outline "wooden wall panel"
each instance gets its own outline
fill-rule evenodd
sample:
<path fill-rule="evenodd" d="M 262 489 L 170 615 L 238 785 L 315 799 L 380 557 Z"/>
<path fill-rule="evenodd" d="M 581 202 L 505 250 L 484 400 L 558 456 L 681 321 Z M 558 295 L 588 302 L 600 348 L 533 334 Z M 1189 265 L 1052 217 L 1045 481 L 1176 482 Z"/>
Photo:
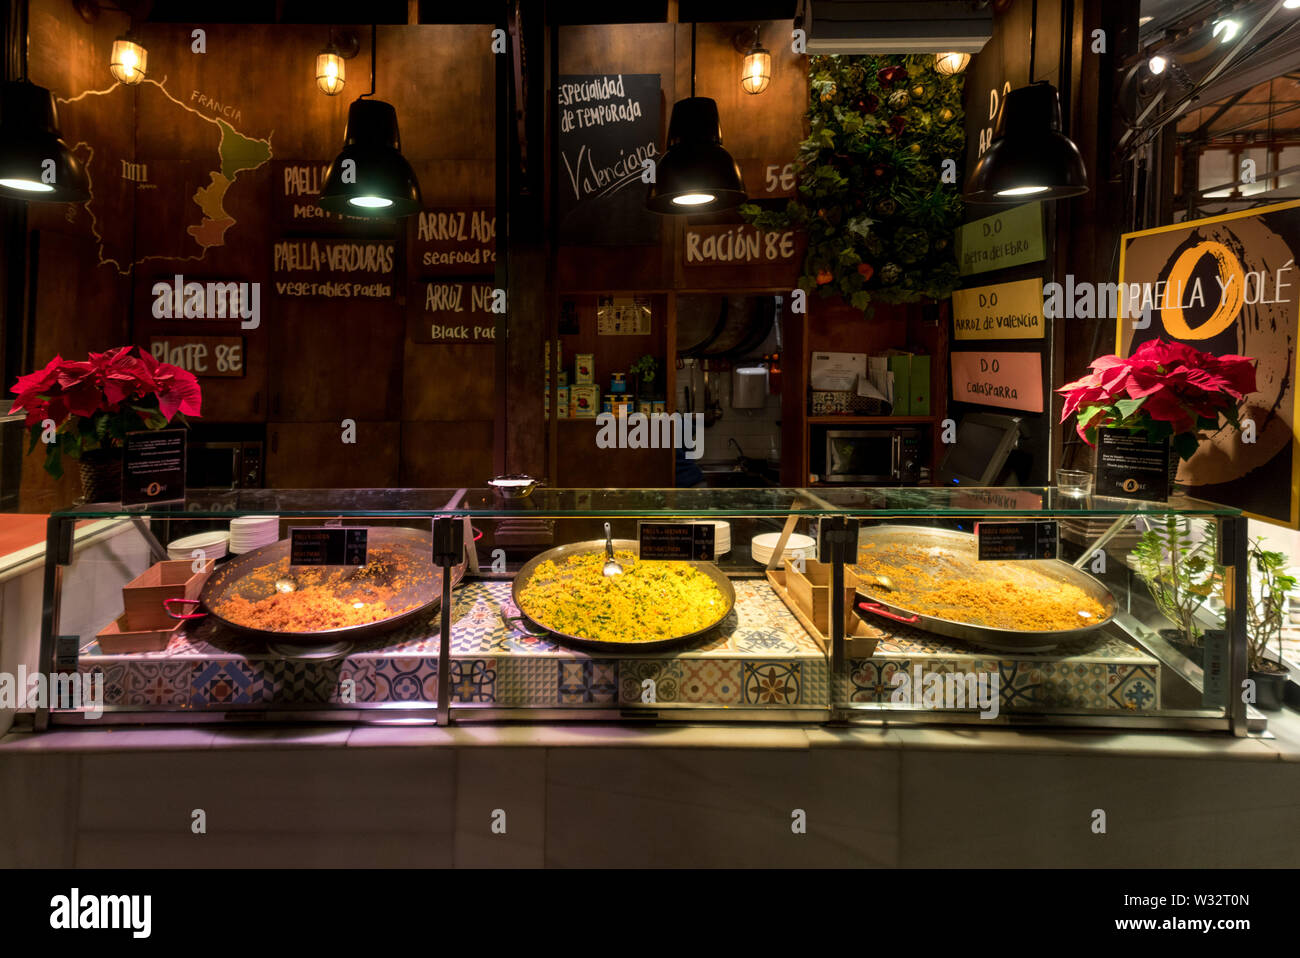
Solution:
<path fill-rule="evenodd" d="M 399 485 L 399 457 L 401 426 L 396 422 L 357 421 L 354 445 L 341 442 L 342 431 L 337 423 L 273 422 L 268 425 L 266 468 L 268 485 L 278 488 L 350 488 L 391 487 Z"/>
<path fill-rule="evenodd" d="M 495 475 L 493 456 L 493 423 L 491 419 L 476 421 L 463 418 L 455 421 L 406 422 L 402 424 L 400 480 L 403 486 L 424 487 L 482 487 L 487 480 Z"/>

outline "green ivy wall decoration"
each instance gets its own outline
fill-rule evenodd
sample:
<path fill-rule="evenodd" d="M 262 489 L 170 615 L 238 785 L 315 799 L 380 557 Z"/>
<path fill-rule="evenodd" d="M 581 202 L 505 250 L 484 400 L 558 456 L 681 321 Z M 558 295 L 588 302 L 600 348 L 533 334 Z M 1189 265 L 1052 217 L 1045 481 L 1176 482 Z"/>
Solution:
<path fill-rule="evenodd" d="M 762 229 L 801 228 L 809 237 L 800 287 L 828 297 L 835 296 L 869 313 L 871 301 L 898 303 L 947 298 L 960 283 L 952 241 L 964 214 L 960 193 L 965 142 L 962 101 L 964 77 L 937 74 L 934 55 L 901 56 L 814 56 L 810 58 L 809 137 L 800 144 L 798 196 L 781 211 L 766 210 L 753 203 L 739 209 L 745 220 Z M 944 161 L 950 159 L 952 175 L 944 182 Z"/>

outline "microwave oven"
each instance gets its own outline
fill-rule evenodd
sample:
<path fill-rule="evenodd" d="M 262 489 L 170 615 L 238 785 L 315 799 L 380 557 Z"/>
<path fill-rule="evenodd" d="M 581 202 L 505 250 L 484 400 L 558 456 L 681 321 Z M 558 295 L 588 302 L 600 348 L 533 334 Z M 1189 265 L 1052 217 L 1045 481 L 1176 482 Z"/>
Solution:
<path fill-rule="evenodd" d="M 916 482 L 920 474 L 922 430 L 911 427 L 887 427 L 883 428 L 834 429 L 825 432 L 825 458 L 821 482 L 864 484 L 870 483 Z"/>
<path fill-rule="evenodd" d="M 259 441 L 237 441 L 223 441 L 191 442 L 187 448 L 186 481 L 188 488 L 223 489 L 257 488 L 263 486 L 263 443 Z"/>

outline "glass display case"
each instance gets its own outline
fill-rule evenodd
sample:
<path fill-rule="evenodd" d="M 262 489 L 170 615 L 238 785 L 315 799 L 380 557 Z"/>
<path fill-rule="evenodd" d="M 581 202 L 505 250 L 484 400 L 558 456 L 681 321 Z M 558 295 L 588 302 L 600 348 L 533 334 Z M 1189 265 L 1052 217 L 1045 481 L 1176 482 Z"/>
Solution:
<path fill-rule="evenodd" d="M 36 714 L 36 728 L 81 722 L 281 720 L 469 722 L 491 720 L 749 721 L 811 723 L 987 723 L 1217 730 L 1241 735 L 1258 717 L 1237 692 L 1245 680 L 1246 520 L 1234 510 L 1183 498 L 1165 504 L 1067 495 L 1053 488 L 715 489 L 555 489 L 520 482 L 481 489 L 404 489 L 191 491 L 183 508 L 82 507 L 50 517 L 38 662 L 43 675 L 74 674 L 101 695 L 95 708 L 53 699 Z M 112 532 L 107 550 L 73 553 L 73 529 L 93 520 Z"/>

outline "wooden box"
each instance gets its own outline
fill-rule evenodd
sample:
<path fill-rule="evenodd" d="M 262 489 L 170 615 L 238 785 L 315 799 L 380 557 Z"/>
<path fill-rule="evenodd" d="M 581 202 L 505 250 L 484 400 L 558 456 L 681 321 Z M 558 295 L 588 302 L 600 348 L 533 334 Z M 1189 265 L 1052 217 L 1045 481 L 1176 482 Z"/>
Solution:
<path fill-rule="evenodd" d="M 128 629 L 125 613 L 97 633 L 97 638 L 101 651 L 106 654 L 115 654 L 162 651 L 166 649 L 171 639 L 186 623 L 182 620 L 168 620 L 169 624 L 163 628 L 141 629 Z"/>
<path fill-rule="evenodd" d="M 163 604 L 165 600 L 181 598 L 196 599 L 215 565 L 215 559 L 208 559 L 201 572 L 193 572 L 193 559 L 158 561 L 140 576 L 123 586 L 124 629 L 134 632 L 152 630 L 171 629 L 178 621 L 169 617 Z"/>
<path fill-rule="evenodd" d="M 769 570 L 766 575 L 776 593 L 828 655 L 831 650 L 831 621 L 830 566 L 813 560 L 805 560 L 805 572 L 796 572 L 788 558 L 782 570 Z M 845 643 L 846 655 L 851 658 L 871 658 L 882 634 L 880 630 L 864 622 L 853 610 L 856 593 L 856 579 L 850 570 L 845 569 Z"/>

